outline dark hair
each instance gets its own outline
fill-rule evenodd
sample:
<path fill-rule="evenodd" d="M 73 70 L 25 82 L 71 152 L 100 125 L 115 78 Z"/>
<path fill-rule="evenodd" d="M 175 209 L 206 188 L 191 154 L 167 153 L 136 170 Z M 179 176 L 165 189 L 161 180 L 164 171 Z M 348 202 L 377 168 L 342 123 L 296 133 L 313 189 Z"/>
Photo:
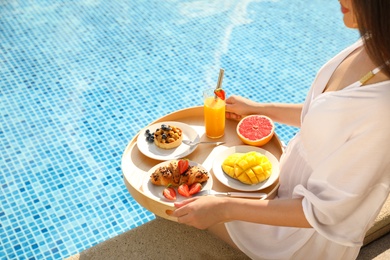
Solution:
<path fill-rule="evenodd" d="M 390 12 L 390 0 L 353 0 L 353 4 L 360 33 L 364 41 L 365 47 L 370 57 L 377 66 L 385 64 L 382 70 L 389 78 L 390 76 L 390 20 L 389 16 Z"/>

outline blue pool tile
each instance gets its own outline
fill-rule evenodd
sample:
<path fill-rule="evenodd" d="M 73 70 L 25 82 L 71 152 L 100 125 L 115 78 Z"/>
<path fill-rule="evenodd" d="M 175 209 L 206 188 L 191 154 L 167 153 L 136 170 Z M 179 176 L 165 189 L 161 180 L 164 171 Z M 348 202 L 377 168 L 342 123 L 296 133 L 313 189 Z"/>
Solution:
<path fill-rule="evenodd" d="M 0 259 L 63 259 L 151 220 L 155 217 L 133 200 L 124 184 L 120 164 L 122 152 L 133 136 L 148 123 L 173 111 L 191 106 L 201 105 L 201 90 L 216 83 L 217 72 L 220 67 L 225 68 L 224 87 L 228 95 L 239 94 L 260 102 L 302 102 L 317 70 L 333 55 L 356 40 L 357 32 L 345 30 L 337 2 L 320 3 L 297 0 L 292 4 L 287 1 L 253 1 L 247 13 L 234 13 L 241 1 L 229 1 L 231 8 L 215 13 L 197 8 L 197 1 L 123 1 L 84 1 L 44 0 L 40 1 L 10 1 L 0 4 L 0 11 L 3 15 L 0 21 L 0 152 L 0 233 L 2 240 Z M 276 133 L 285 144 L 296 134 L 297 128 L 276 124 Z"/>

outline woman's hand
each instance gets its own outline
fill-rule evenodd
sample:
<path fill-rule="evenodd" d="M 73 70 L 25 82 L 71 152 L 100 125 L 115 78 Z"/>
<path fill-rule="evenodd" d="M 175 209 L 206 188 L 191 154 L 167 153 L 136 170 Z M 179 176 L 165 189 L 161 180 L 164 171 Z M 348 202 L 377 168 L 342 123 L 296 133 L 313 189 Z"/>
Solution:
<path fill-rule="evenodd" d="M 300 127 L 301 121 L 301 115 L 303 104 L 273 103 L 258 103 L 240 96 L 233 95 L 226 99 L 226 118 L 230 119 L 239 120 L 248 115 L 257 114 L 264 115 L 269 117 L 275 122 L 293 126 Z"/>
<path fill-rule="evenodd" d="M 310 228 L 311 226 L 307 220 L 303 211 L 302 198 L 292 199 L 262 200 L 239 198 L 220 197 L 208 196 L 202 196 L 188 199 L 174 204 L 176 208 L 170 215 L 177 218 L 179 223 L 186 224 L 201 229 L 206 229 L 216 224 L 234 220 L 271 225 Z"/>
<path fill-rule="evenodd" d="M 223 198 L 210 196 L 205 197 L 198 197 L 192 198 L 179 202 L 174 203 L 176 209 L 171 216 L 178 218 L 178 222 L 192 226 L 199 229 L 206 229 L 211 226 L 221 222 L 224 220 L 224 214 L 221 206 L 223 203 Z"/>
<path fill-rule="evenodd" d="M 244 116 L 249 115 L 255 113 L 258 108 L 259 104 L 253 101 L 246 98 L 239 96 L 233 95 L 226 99 L 226 118 L 230 119 L 239 120 L 243 118 Z"/>

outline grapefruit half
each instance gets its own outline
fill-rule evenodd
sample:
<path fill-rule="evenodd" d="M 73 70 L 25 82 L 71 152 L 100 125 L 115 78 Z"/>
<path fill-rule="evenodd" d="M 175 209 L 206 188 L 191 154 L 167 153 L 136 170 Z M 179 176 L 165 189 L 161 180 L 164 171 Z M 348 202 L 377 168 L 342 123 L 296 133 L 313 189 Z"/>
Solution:
<path fill-rule="evenodd" d="M 246 144 L 254 146 L 262 146 L 269 142 L 273 136 L 275 127 L 273 121 L 269 117 L 261 115 L 251 115 L 245 117 L 241 119 L 237 126 L 236 131 L 240 139 Z"/>

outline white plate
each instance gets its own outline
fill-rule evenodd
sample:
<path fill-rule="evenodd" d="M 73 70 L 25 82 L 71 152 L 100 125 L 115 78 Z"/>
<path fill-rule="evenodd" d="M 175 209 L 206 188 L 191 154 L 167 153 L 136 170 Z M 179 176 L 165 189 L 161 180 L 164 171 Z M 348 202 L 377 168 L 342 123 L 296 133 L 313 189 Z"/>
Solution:
<path fill-rule="evenodd" d="M 231 147 L 217 155 L 215 159 L 213 164 L 213 168 L 214 176 L 223 184 L 234 189 L 242 191 L 255 191 L 263 189 L 268 187 L 272 185 L 276 181 L 279 176 L 279 162 L 275 156 L 269 152 L 263 149 L 258 147 L 250 146 L 242 145 L 244 146 L 237 146 Z M 272 165 L 272 172 L 270 177 L 266 180 L 260 183 L 252 185 L 245 184 L 237 180 L 232 178 L 228 175 L 222 170 L 222 164 L 225 159 L 230 155 L 234 153 L 245 153 L 255 151 L 260 153 L 266 156 L 270 161 Z"/>
<path fill-rule="evenodd" d="M 150 178 L 151 174 L 158 168 L 162 166 L 166 165 L 170 163 L 170 161 L 166 161 L 158 164 L 149 170 L 147 174 L 146 174 L 142 184 L 142 189 L 146 195 L 147 194 L 150 197 L 154 198 L 156 200 L 166 202 L 174 202 L 167 199 L 162 194 L 165 187 L 166 186 L 158 186 L 151 183 Z M 213 184 L 212 176 L 208 172 L 209 178 L 206 182 L 202 183 L 202 190 L 211 189 Z M 177 198 L 175 202 L 184 200 L 189 198 L 181 196 L 177 191 L 177 188 L 175 188 L 176 194 L 177 194 Z M 197 166 L 206 171 L 207 171 L 202 165 L 192 161 L 188 161 L 191 166 Z"/>
<path fill-rule="evenodd" d="M 183 140 L 187 140 L 198 141 L 200 138 L 196 131 L 188 125 L 180 122 L 166 121 L 168 122 L 161 122 L 147 127 L 141 130 L 138 136 L 137 141 L 137 146 L 140 151 L 145 155 L 153 159 L 160 160 L 169 160 L 182 158 L 192 153 L 198 146 L 189 146 L 182 143 L 181 145 L 175 148 L 171 149 L 163 149 L 158 147 L 153 143 L 149 143 L 146 139 L 145 133 L 148 128 L 151 132 L 155 132 L 155 130 L 161 128 L 162 124 L 175 126 L 181 128 L 183 135 Z"/>

